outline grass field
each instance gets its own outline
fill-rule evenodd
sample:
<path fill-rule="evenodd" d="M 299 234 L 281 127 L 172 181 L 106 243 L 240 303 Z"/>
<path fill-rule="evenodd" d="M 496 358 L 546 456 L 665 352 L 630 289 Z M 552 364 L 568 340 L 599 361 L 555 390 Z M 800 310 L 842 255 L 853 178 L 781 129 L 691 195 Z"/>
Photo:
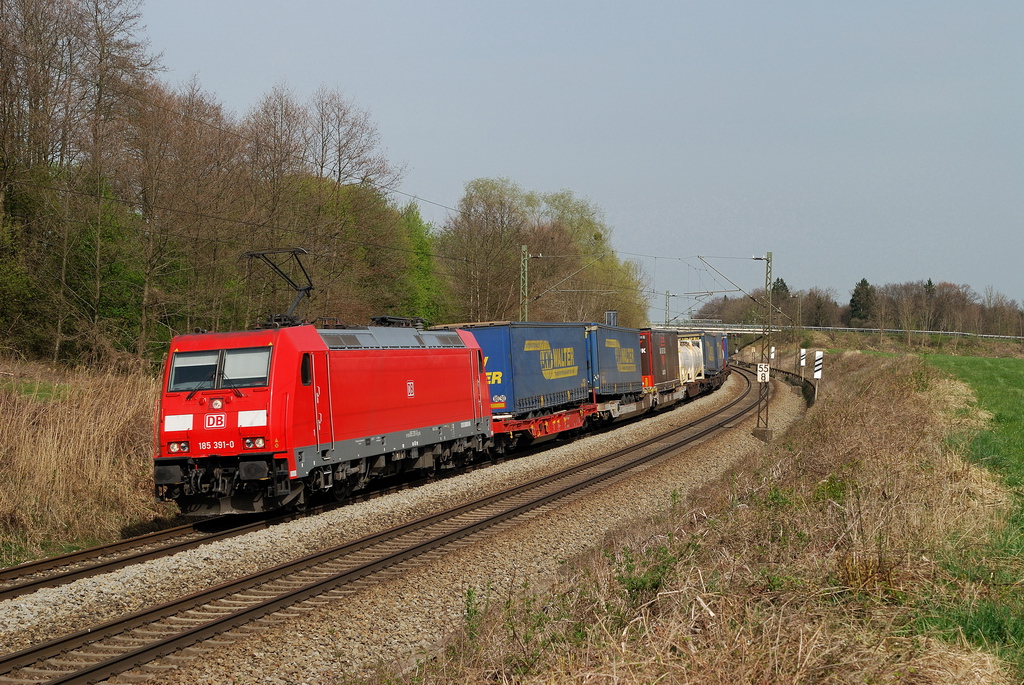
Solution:
<path fill-rule="evenodd" d="M 967 450 L 974 462 L 990 469 L 1001 478 L 1012 495 L 1004 525 L 993 532 L 983 545 L 943 559 L 953 592 L 934 598 L 918 622 L 920 630 L 940 632 L 950 638 L 960 632 L 976 645 L 991 648 L 1016 666 L 1019 675 L 1024 678 L 1024 532 L 1024 384 L 1024 360 L 928 355 L 926 361 L 970 385 L 981 408 L 991 414 L 990 426 L 970 439 Z"/>
<path fill-rule="evenodd" d="M 1017 488 L 1024 484 L 1024 359 L 961 357 L 929 355 L 924 358 L 931 364 L 953 375 L 971 386 L 981 407 L 991 413 L 993 417 L 991 429 L 982 432 L 973 442 L 971 451 L 976 462 L 991 468 L 1000 474 L 1009 486 Z"/>

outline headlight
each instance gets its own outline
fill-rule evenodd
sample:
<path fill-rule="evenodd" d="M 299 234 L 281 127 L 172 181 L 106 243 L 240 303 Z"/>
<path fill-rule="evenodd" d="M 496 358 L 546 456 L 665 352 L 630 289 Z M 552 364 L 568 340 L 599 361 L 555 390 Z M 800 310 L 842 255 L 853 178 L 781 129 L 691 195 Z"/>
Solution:
<path fill-rule="evenodd" d="M 244 447 L 247 449 L 262 449 L 266 443 L 265 438 L 261 437 L 257 437 L 253 438 L 248 437 L 243 440 Z"/>
<path fill-rule="evenodd" d="M 189 443 L 186 441 L 179 442 L 173 442 L 168 444 L 168 450 L 171 454 L 180 452 L 187 453 L 189 450 Z"/>
<path fill-rule="evenodd" d="M 255 440 L 255 445 L 257 448 L 261 448 L 265 447 L 265 439 L 262 437 L 257 437 Z"/>
<path fill-rule="evenodd" d="M 210 405 L 213 410 L 221 410 L 224 404 L 224 400 L 220 398 L 215 398 L 210 401 Z"/>
<path fill-rule="evenodd" d="M 179 447 L 178 443 L 171 442 L 168 446 L 168 451 L 172 453 L 176 453 L 179 451 Z"/>

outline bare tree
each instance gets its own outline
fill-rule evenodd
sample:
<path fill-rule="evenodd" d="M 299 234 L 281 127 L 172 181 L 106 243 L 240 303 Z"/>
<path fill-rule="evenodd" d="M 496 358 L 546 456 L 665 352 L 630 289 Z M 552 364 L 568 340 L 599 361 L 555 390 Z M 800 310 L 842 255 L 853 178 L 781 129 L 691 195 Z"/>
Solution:
<path fill-rule="evenodd" d="M 839 319 L 839 306 L 836 300 L 837 294 L 833 288 L 824 289 L 813 287 L 808 290 L 801 303 L 801 316 L 809 321 L 809 326 L 822 327 L 836 326 Z"/>
<path fill-rule="evenodd" d="M 941 282 L 936 286 L 935 301 L 937 322 L 941 329 L 947 331 L 963 332 L 971 310 L 976 306 L 977 296 L 969 286 L 952 284 L 947 282 Z"/>
<path fill-rule="evenodd" d="M 137 99 L 116 171 L 121 194 L 134 209 L 132 257 L 140 274 L 140 319 L 135 352 L 143 356 L 154 336 L 165 340 L 174 321 L 186 328 L 215 328 L 236 323 L 227 302 L 233 293 L 228 285 L 237 281 L 237 257 L 241 249 L 229 247 L 240 232 L 232 219 L 243 213 L 240 192 L 244 186 L 240 160 L 241 139 L 219 105 L 193 81 L 175 93 L 154 82 L 147 86 L 143 96 Z M 155 326 L 167 329 L 157 336 Z"/>
<path fill-rule="evenodd" d="M 458 307 L 453 313 L 454 318 L 465 321 L 486 321 L 518 318 L 518 308 L 520 247 L 524 242 L 529 220 L 522 202 L 522 191 L 508 180 L 477 179 L 466 184 L 466 193 L 460 202 L 457 213 L 451 216 L 438 237 L 439 250 L 445 258 L 441 264 Z"/>
<path fill-rule="evenodd" d="M 35 205 L 42 210 L 13 217 L 20 229 L 15 233 L 18 249 L 29 272 L 48 276 L 40 282 L 53 284 L 41 294 L 52 305 L 50 347 L 56 359 L 64 336 L 63 327 L 76 308 L 67 291 L 68 257 L 72 249 L 72 236 L 79 228 L 72 220 L 67 189 L 74 186 L 72 162 L 76 145 L 81 141 L 81 83 L 74 74 L 84 50 L 76 4 L 35 0 L 2 0 L 0 7 L 0 208 L 7 208 L 6 200 L 13 191 L 19 194 L 22 206 Z"/>
<path fill-rule="evenodd" d="M 1017 302 L 994 290 L 991 286 L 986 286 L 983 301 L 985 311 L 984 318 L 984 331 L 989 334 L 1010 336 L 1018 334 L 1021 310 Z"/>
<path fill-rule="evenodd" d="M 120 256 L 119 251 L 125 225 L 112 217 L 124 212 L 109 191 L 112 169 L 128 127 L 128 113 L 132 108 L 130 103 L 139 96 L 142 85 L 154 69 L 154 61 L 146 54 L 147 42 L 138 36 L 141 13 L 141 0 L 79 0 L 80 28 L 86 48 L 81 66 L 82 82 L 89 107 L 88 138 L 82 144 L 91 184 L 85 188 L 94 194 L 95 206 L 90 218 L 92 233 L 89 247 L 92 254 L 92 284 L 88 294 L 89 346 L 94 359 L 106 354 L 113 349 L 110 339 L 118 322 L 105 316 L 104 285 Z"/>
<path fill-rule="evenodd" d="M 246 157 L 250 179 L 251 221 L 272 225 L 286 220 L 282 205 L 286 197 L 286 181 L 306 171 L 305 153 L 307 141 L 308 112 L 297 100 L 291 90 L 283 85 L 277 85 L 250 111 L 242 125 L 246 141 Z"/>
<path fill-rule="evenodd" d="M 468 183 L 457 213 L 451 216 L 438 237 L 438 249 L 444 258 L 441 263 L 456 302 L 463 304 L 452 316 L 464 320 L 489 320 L 518 318 L 520 311 L 522 245 L 528 247 L 528 317 L 534 320 L 603 320 L 606 309 L 618 309 L 623 325 L 646 325 L 647 300 L 643 294 L 643 276 L 637 264 L 620 261 L 608 244 L 609 231 L 597 206 L 564 190 L 554 193 L 527 192 L 508 179 L 479 179 Z"/>
<path fill-rule="evenodd" d="M 401 178 L 401 171 L 395 168 L 379 150 L 379 135 L 367 112 L 359 109 L 337 91 L 322 87 L 313 94 L 308 107 L 307 159 L 314 172 L 322 177 L 331 179 L 338 185 L 353 183 L 368 183 L 379 189 L 385 190 L 393 188 Z"/>

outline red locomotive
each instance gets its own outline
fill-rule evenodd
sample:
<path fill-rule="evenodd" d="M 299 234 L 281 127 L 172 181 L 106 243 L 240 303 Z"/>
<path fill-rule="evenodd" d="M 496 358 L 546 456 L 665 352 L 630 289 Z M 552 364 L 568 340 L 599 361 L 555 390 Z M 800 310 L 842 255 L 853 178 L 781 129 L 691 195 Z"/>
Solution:
<path fill-rule="evenodd" d="M 339 499 L 373 479 L 417 469 L 453 468 L 490 445 L 492 435 L 490 403 L 483 357 L 474 336 L 466 331 L 424 331 L 408 328 L 317 329 L 312 324 L 242 332 L 177 336 L 171 343 L 156 428 L 155 484 L 157 499 L 176 501 L 185 513 L 200 514 L 263 511 L 302 503 L 315 492 L 333 493 Z"/>

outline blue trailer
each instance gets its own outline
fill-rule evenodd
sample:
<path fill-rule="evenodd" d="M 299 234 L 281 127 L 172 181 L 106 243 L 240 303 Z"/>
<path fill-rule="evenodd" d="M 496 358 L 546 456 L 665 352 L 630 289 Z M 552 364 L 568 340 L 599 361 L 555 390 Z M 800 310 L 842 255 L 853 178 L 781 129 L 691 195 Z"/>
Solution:
<path fill-rule="evenodd" d="M 590 397 L 587 345 L 587 325 L 579 323 L 550 323 L 502 322 L 483 324 L 463 324 L 456 327 L 472 332 L 483 351 L 488 381 L 490 387 L 492 412 L 495 416 L 508 414 L 517 417 L 542 410 L 550 411 L 584 402 Z"/>
<path fill-rule="evenodd" d="M 704 370 L 706 376 L 715 376 L 721 373 L 726 369 L 728 362 L 728 347 L 726 334 L 702 332 L 704 360 Z"/>
<path fill-rule="evenodd" d="M 596 395 L 615 395 L 619 396 L 643 392 L 643 379 L 640 355 L 640 330 L 596 324 L 590 324 L 587 330 L 588 356 L 591 372 L 590 381 Z"/>

